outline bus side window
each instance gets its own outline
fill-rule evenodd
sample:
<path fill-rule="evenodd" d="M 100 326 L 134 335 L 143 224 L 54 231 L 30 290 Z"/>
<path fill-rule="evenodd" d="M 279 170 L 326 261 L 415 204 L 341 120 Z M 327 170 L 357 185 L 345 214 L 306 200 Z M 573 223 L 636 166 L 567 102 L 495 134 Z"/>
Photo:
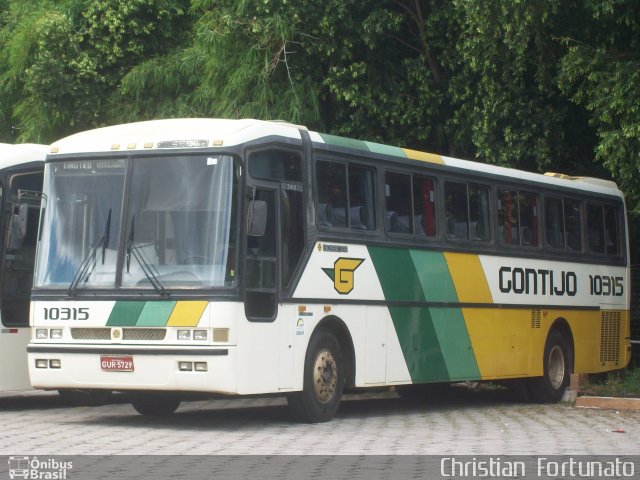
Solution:
<path fill-rule="evenodd" d="M 538 209 L 538 197 L 535 193 L 525 192 L 518 192 L 518 200 L 520 219 L 520 234 L 521 244 L 524 245 L 536 247 L 539 245 Z"/>
<path fill-rule="evenodd" d="M 318 220 L 322 225 L 330 227 L 347 227 L 347 210 L 346 171 L 346 165 L 339 163 L 323 161 L 317 161 L 318 210 L 319 210 Z"/>
<path fill-rule="evenodd" d="M 387 231 L 395 233 L 413 234 L 413 217 L 411 205 L 411 176 L 406 174 L 391 173 L 387 172 L 385 178 L 385 192 L 386 200 L 385 221 Z"/>
<path fill-rule="evenodd" d="M 320 226 L 347 227 L 357 230 L 376 230 L 374 186 L 374 169 L 353 165 L 348 165 L 348 178 L 347 174 L 347 165 L 335 162 L 318 161 L 316 170 L 317 176 L 318 202 L 318 222 Z"/>
<path fill-rule="evenodd" d="M 619 256 L 621 253 L 621 247 L 620 216 L 620 212 L 619 208 L 611 206 L 604 206 L 605 245 L 605 250 L 607 255 L 612 256 Z"/>
<path fill-rule="evenodd" d="M 552 247 L 561 249 L 565 247 L 564 238 L 564 221 L 562 203 L 562 199 L 552 198 L 545 198 L 545 218 L 546 240 L 547 244 Z"/>
<path fill-rule="evenodd" d="M 581 202 L 576 200 L 565 199 L 564 202 L 565 230 L 566 248 L 573 251 L 582 251 L 581 226 Z"/>
<path fill-rule="evenodd" d="M 467 185 L 463 183 L 445 182 L 445 213 L 447 238 L 452 239 L 469 239 L 468 218 L 468 206 Z"/>
<path fill-rule="evenodd" d="M 414 175 L 413 180 L 413 195 L 415 218 L 415 230 L 417 235 L 431 237 L 436 236 L 436 220 L 435 187 L 435 180 L 430 177 Z"/>
<path fill-rule="evenodd" d="M 603 209 L 601 205 L 587 204 L 586 211 L 587 244 L 588 250 L 593 253 L 604 254 L 605 252 L 604 229 L 604 224 Z"/>
<path fill-rule="evenodd" d="M 474 184 L 470 184 L 468 188 L 469 196 L 469 217 L 470 221 L 469 226 L 469 235 L 471 240 L 480 241 L 486 241 L 490 240 L 489 200 L 489 190 L 486 186 Z"/>
<path fill-rule="evenodd" d="M 349 165 L 348 170 L 349 192 L 349 224 L 350 228 L 360 230 L 376 230 L 375 210 L 374 187 L 374 170 L 370 168 L 353 165 Z"/>
<path fill-rule="evenodd" d="M 498 192 L 498 221 L 499 241 L 504 244 L 513 245 L 520 245 L 520 232 L 519 217 L 520 217 L 517 199 L 517 193 L 513 191 L 499 189 Z"/>

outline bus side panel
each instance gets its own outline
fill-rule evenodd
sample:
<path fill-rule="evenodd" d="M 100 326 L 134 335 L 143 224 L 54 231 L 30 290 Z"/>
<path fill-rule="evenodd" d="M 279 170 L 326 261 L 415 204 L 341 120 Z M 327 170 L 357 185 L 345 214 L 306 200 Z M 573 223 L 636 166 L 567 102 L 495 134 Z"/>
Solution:
<path fill-rule="evenodd" d="M 21 390 L 30 388 L 28 371 L 26 347 L 30 338 L 30 328 L 7 328 L 0 325 L 0 390 Z"/>

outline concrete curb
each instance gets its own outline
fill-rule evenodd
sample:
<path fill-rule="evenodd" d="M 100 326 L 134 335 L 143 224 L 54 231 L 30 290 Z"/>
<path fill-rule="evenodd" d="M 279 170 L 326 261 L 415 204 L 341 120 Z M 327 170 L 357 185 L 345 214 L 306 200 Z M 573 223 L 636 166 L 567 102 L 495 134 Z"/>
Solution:
<path fill-rule="evenodd" d="M 600 409 L 631 410 L 640 410 L 640 398 L 629 398 L 607 397 L 582 396 L 577 398 L 575 404 L 576 407 Z"/>

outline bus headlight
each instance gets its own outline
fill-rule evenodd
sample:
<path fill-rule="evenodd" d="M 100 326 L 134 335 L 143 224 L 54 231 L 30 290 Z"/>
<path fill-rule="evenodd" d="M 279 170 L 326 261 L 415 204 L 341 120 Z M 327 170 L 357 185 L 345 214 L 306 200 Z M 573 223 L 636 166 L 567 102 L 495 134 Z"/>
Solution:
<path fill-rule="evenodd" d="M 53 339 L 62 339 L 63 335 L 63 330 L 61 329 L 51 329 L 50 332 L 50 338 Z"/>
<path fill-rule="evenodd" d="M 177 333 L 177 339 L 180 340 L 190 340 L 191 338 L 191 331 L 189 330 L 178 330 Z"/>
<path fill-rule="evenodd" d="M 46 329 L 36 329 L 35 334 L 35 338 L 38 339 L 47 339 L 48 337 L 48 330 Z"/>
<path fill-rule="evenodd" d="M 202 341 L 206 341 L 208 337 L 207 332 L 207 330 L 196 330 L 193 332 L 193 336 L 194 340 Z"/>

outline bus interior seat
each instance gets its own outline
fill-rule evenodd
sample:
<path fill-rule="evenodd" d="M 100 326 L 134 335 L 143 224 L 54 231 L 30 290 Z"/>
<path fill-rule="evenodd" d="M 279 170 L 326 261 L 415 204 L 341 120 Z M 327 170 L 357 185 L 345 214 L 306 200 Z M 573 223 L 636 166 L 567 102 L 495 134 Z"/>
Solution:
<path fill-rule="evenodd" d="M 350 228 L 355 229 L 367 230 L 366 211 L 365 207 L 361 206 L 356 206 L 349 209 L 350 223 Z"/>
<path fill-rule="evenodd" d="M 332 207 L 326 203 L 322 203 L 318 205 L 317 216 L 317 222 L 319 226 L 331 227 L 333 225 L 332 221 L 333 211 Z"/>

